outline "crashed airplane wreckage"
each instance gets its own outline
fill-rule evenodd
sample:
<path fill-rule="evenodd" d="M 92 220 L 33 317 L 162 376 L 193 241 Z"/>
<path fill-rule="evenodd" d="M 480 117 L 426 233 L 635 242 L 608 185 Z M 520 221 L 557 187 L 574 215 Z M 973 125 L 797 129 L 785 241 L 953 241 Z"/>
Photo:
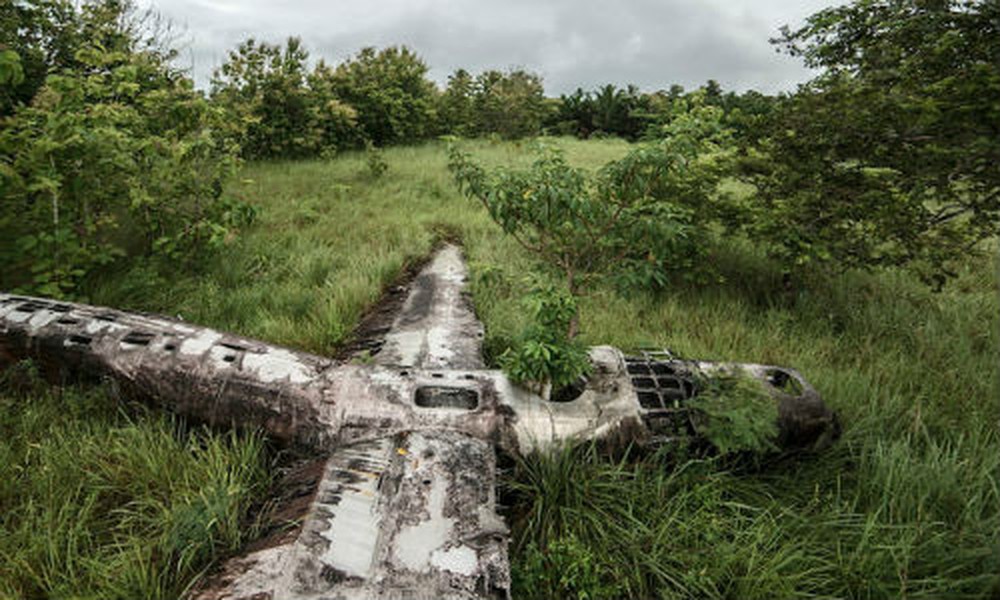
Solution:
<path fill-rule="evenodd" d="M 630 358 L 610 346 L 592 348 L 594 370 L 580 396 L 568 402 L 551 402 L 511 384 L 500 371 L 486 370 L 481 357 L 482 328 L 463 293 L 466 271 L 458 247 L 444 246 L 416 278 L 390 328 L 376 345 L 372 361 L 340 362 L 165 318 L 49 300 L 0 294 L 0 366 L 31 357 L 48 373 L 76 372 L 104 376 L 174 412 L 220 426 L 261 427 L 274 438 L 306 447 L 328 458 L 300 528 L 281 543 L 232 559 L 190 595 L 198 600 L 316 598 L 460 598 L 509 596 L 508 530 L 496 510 L 496 447 L 515 456 L 570 440 L 602 439 L 614 443 L 668 443 L 694 436 L 693 421 L 684 403 L 698 393 L 698 380 L 738 369 L 763 382 L 778 404 L 780 443 L 787 447 L 824 446 L 837 434 L 836 417 L 796 370 L 775 366 L 688 361 L 653 352 Z"/>

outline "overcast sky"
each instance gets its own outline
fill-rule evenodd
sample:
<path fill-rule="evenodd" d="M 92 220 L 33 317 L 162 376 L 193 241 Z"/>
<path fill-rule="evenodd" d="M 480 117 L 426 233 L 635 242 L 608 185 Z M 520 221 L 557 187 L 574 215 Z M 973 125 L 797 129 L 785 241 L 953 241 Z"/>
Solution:
<path fill-rule="evenodd" d="M 441 83 L 459 66 L 475 73 L 485 69 L 519 67 L 542 74 L 548 94 L 559 95 L 580 86 L 589 89 L 605 83 L 636 84 L 649 92 L 677 82 L 690 89 L 715 78 L 727 89 L 755 89 L 767 92 L 790 90 L 811 76 L 798 60 L 776 52 L 768 42 L 783 24 L 794 25 L 837 0 L 503 0 L 146 0 L 142 3 L 155 9 L 185 30 L 182 65 L 191 67 L 199 85 L 206 85 L 212 71 L 225 59 L 227 51 L 247 36 L 278 43 L 290 35 L 301 36 L 313 59 L 321 57 L 334 64 L 349 57 L 362 47 L 404 44 L 415 50 L 429 66 L 431 78 Z"/>

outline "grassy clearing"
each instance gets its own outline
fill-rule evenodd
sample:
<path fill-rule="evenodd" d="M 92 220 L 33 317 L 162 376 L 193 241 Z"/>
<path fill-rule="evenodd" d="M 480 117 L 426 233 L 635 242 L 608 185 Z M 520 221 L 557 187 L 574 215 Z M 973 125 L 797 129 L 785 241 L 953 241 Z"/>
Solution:
<path fill-rule="evenodd" d="M 727 240 L 711 257 L 722 278 L 705 286 L 679 283 L 666 294 L 622 297 L 610 289 L 598 289 L 582 303 L 582 339 L 627 348 L 659 344 L 687 356 L 786 364 L 800 369 L 840 413 L 846 429 L 840 443 L 817 457 L 776 458 L 763 465 L 698 460 L 676 455 L 613 462 L 585 450 L 535 458 L 520 465 L 508 483 L 517 516 L 514 550 L 516 597 L 718 597 L 985 598 L 1000 595 L 1000 400 L 1000 315 L 994 262 L 970 259 L 960 277 L 940 294 L 931 293 L 906 272 L 857 273 L 810 281 L 793 296 L 785 292 L 778 272 L 758 250 L 738 240 Z M 260 207 L 259 225 L 193 271 L 181 274 L 152 266 L 96 281 L 88 291 L 91 301 L 181 315 L 186 319 L 322 353 L 334 352 L 382 288 L 442 237 L 461 239 L 470 258 L 476 307 L 487 328 L 487 353 L 494 357 L 522 327 L 524 316 L 518 304 L 524 276 L 538 267 L 492 225 L 477 205 L 459 197 L 448 174 L 442 145 L 385 150 L 389 171 L 372 180 L 362 152 L 333 160 L 249 165 L 229 190 Z M 595 167 L 626 152 L 623 142 L 562 140 L 572 164 Z M 522 163 L 530 159 L 524 145 L 483 142 L 471 144 L 477 157 L 492 163 Z M 54 501 L 35 489 L 3 500 L 18 508 Z M 50 414 L 59 427 L 81 428 L 82 414 Z M 26 404 L 10 409 L 14 423 L 5 439 L 18 439 Z M 98 441 L 115 420 L 89 426 Z M 79 550 L 51 564 L 95 555 Z M 26 534 L 8 548 L 37 544 Z"/>

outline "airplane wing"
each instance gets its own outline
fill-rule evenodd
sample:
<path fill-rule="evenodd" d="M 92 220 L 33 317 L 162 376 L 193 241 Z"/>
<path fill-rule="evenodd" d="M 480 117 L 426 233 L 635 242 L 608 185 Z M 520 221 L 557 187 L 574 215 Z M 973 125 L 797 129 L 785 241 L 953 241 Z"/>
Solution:
<path fill-rule="evenodd" d="M 330 456 L 298 535 L 283 545 L 262 549 L 232 560 L 193 594 L 195 600 L 283 598 L 503 598 L 509 595 L 507 529 L 495 511 L 496 468 L 494 450 L 490 443 L 453 431 L 421 432 L 378 438 L 338 448 Z"/>
<path fill-rule="evenodd" d="M 374 357 L 375 362 L 386 366 L 417 367 L 425 369 L 484 369 L 481 350 L 484 326 L 478 321 L 464 289 L 468 273 L 459 248 L 448 243 L 438 251 L 411 284 L 409 293 L 385 338 L 380 350 Z"/>

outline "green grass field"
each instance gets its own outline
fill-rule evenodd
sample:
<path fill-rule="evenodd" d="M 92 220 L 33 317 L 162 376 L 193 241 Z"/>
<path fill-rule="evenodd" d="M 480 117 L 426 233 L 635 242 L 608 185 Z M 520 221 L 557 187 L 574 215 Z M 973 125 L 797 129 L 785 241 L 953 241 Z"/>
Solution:
<path fill-rule="evenodd" d="M 933 293 L 907 272 L 898 270 L 811 278 L 793 295 L 783 287 L 780 273 L 759 250 L 740 240 L 726 240 L 710 256 L 721 276 L 708 284 L 679 283 L 664 293 L 621 296 L 611 289 L 597 289 L 581 304 L 583 341 L 622 347 L 666 346 L 683 356 L 790 365 L 800 370 L 841 415 L 845 434 L 833 448 L 819 455 L 722 462 L 673 453 L 614 461 L 582 448 L 518 464 L 504 486 L 513 504 L 515 597 L 814 598 L 994 598 L 1000 596 L 1000 304 L 995 260 L 971 257 L 943 293 Z M 384 150 L 390 171 L 377 180 L 370 177 L 363 152 L 328 160 L 247 165 L 227 191 L 259 207 L 258 224 L 195 269 L 178 272 L 152 266 L 109 275 L 85 290 L 91 302 L 167 314 L 318 353 L 331 354 L 344 344 L 361 315 L 408 264 L 420 259 L 442 238 L 460 240 L 471 263 L 475 306 L 487 329 L 487 358 L 502 350 L 524 324 L 518 301 L 536 264 L 500 232 L 478 205 L 459 196 L 446 169 L 444 146 L 437 144 Z M 0 597 L 173 597 L 216 558 L 251 536 L 249 509 L 268 484 L 267 467 L 273 457 L 259 438 L 198 430 L 122 403 L 100 388 L 40 389 L 29 385 L 26 392 L 6 391 L 0 405 Z M 571 163 L 594 168 L 627 152 L 625 142 L 560 140 Z M 529 144 L 470 142 L 473 154 L 492 165 L 529 162 Z"/>

